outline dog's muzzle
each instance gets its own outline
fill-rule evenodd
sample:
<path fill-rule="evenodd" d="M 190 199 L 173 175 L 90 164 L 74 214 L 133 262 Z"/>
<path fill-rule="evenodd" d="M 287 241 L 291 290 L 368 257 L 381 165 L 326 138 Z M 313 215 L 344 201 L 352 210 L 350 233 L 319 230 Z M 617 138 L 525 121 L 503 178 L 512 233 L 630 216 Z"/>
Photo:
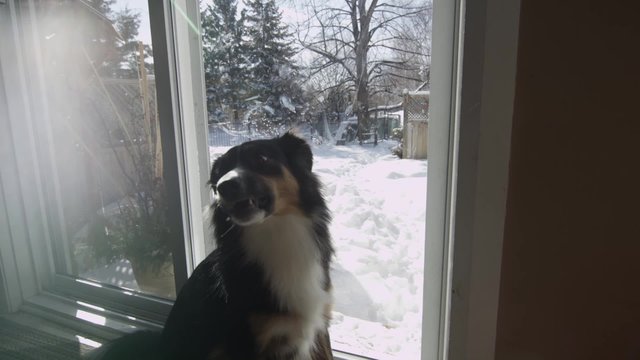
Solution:
<path fill-rule="evenodd" d="M 217 196 L 217 201 L 224 211 L 229 214 L 232 221 L 237 224 L 244 226 L 254 224 L 262 221 L 273 212 L 274 196 L 273 192 L 263 178 L 250 172 L 237 170 L 232 170 L 223 176 L 216 184 Z"/>

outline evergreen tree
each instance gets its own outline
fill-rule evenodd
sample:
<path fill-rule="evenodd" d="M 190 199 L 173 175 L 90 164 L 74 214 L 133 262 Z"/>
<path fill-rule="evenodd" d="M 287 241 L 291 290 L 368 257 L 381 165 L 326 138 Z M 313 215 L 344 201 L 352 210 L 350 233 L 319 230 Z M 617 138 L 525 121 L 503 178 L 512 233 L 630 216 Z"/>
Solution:
<path fill-rule="evenodd" d="M 105 16 L 109 17 L 110 16 L 112 11 L 111 6 L 117 1 L 115 0 L 89 0 L 89 3 L 92 7 Z"/>
<path fill-rule="evenodd" d="M 209 112 L 219 121 L 225 120 L 226 116 L 223 109 L 228 108 L 232 111 L 234 122 L 238 122 L 240 113 L 245 107 L 244 100 L 247 95 L 247 65 L 245 53 L 245 45 L 243 39 L 243 17 L 237 18 L 237 0 L 215 0 L 202 12 L 203 49 Z"/>
<path fill-rule="evenodd" d="M 113 24 L 117 37 L 110 39 L 109 43 L 103 45 L 109 49 L 109 56 L 104 58 L 98 66 L 98 71 L 101 76 L 112 78 L 125 78 L 134 79 L 138 78 L 140 70 L 139 66 L 140 56 L 140 45 L 137 39 L 139 32 L 141 14 L 126 7 L 120 11 L 114 12 L 111 7 L 115 0 L 92 0 L 91 5 Z M 149 61 L 152 56 L 152 52 L 150 44 L 145 44 L 142 49 L 144 64 L 147 74 L 153 74 L 153 65 Z M 94 43 L 104 43 L 105 39 L 101 34 L 95 34 Z"/>
<path fill-rule="evenodd" d="M 251 82 L 250 86 L 252 93 L 263 107 L 265 118 L 271 121 L 283 120 L 289 122 L 295 119 L 302 102 L 302 90 L 299 84 L 299 78 L 296 66 L 293 63 L 292 58 L 296 51 L 292 46 L 293 40 L 291 35 L 282 21 L 282 16 L 274 0 L 246 0 L 245 21 L 248 51 L 248 56 L 250 64 Z"/>
<path fill-rule="evenodd" d="M 119 78 L 138 78 L 139 74 L 140 50 L 138 38 L 140 22 L 140 13 L 134 11 L 126 7 L 114 15 L 114 25 L 120 36 L 121 40 L 116 46 L 116 50 L 118 55 L 114 63 L 112 76 Z M 146 60 L 151 57 L 151 49 L 149 45 L 143 45 L 142 52 L 145 66 L 147 74 L 153 74 L 153 65 Z"/>

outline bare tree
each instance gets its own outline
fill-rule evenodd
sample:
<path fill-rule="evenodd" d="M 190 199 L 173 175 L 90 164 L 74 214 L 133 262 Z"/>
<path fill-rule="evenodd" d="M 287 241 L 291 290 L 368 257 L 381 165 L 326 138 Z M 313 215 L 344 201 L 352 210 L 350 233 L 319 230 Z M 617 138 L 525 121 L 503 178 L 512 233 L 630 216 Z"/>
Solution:
<path fill-rule="evenodd" d="M 426 0 L 346 0 L 317 3 L 313 0 L 308 0 L 312 2 L 307 6 L 309 18 L 298 27 L 298 38 L 303 47 L 316 55 L 310 66 L 311 76 L 334 67 L 339 67 L 344 71 L 345 77 L 340 79 L 330 86 L 337 87 L 347 86 L 355 95 L 353 101 L 353 110 L 358 119 L 359 134 L 370 126 L 368 110 L 371 96 L 380 92 L 389 91 L 388 83 L 390 78 L 401 79 L 421 80 L 409 71 L 411 64 L 407 57 L 399 57 L 399 53 L 419 55 L 413 47 L 397 45 L 415 34 L 408 33 L 403 25 L 410 18 L 423 16 L 430 5 Z"/>
<path fill-rule="evenodd" d="M 352 91 L 345 80 L 349 74 L 341 67 L 334 66 L 315 73 L 314 75 L 309 77 L 306 83 L 305 91 L 316 109 L 329 116 L 327 120 L 336 121 L 339 119 L 339 114 L 345 113 L 351 106 L 351 95 Z M 302 67 L 307 69 L 309 64 L 303 64 Z"/>
<path fill-rule="evenodd" d="M 430 83 L 431 48 L 432 20 L 432 0 L 426 0 L 428 1 L 422 13 L 418 16 L 414 16 L 402 19 L 399 25 L 402 36 L 398 37 L 393 43 L 396 48 L 405 50 L 396 52 L 396 57 L 408 65 L 402 71 L 406 76 L 391 79 L 393 84 L 396 89 L 401 90 L 405 88 L 411 89 L 421 85 Z M 419 79 L 418 83 L 415 82 Z"/>

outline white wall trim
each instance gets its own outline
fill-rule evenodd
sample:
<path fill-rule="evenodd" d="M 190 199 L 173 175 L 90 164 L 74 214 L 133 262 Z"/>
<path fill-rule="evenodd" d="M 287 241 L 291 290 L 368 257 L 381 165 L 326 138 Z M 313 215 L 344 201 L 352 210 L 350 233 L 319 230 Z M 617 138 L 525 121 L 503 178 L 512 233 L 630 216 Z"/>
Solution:
<path fill-rule="evenodd" d="M 35 138 L 34 114 L 37 108 L 42 116 L 46 116 L 45 102 L 36 104 L 31 95 L 27 74 L 31 61 L 20 46 L 27 35 L 32 35 L 30 23 L 18 21 L 27 17 L 22 13 L 30 11 L 31 3 L 20 4 L 11 0 L 7 6 L 0 7 L 0 30 L 4 41 L 0 43 L 0 69 L 3 89 L 2 102 L 6 101 L 5 116 L 2 121 L 3 140 L 2 162 L 0 167 L 3 196 L 2 206 L 6 206 L 7 236 L 2 238 L 2 265 L 10 268 L 3 268 L 3 276 L 7 282 L 12 282 L 14 286 L 7 288 L 8 301 L 8 310 L 15 311 L 24 299 L 36 294 L 52 283 L 53 265 L 48 220 L 45 209 L 45 197 L 41 180 L 41 170 L 34 161 L 40 154 Z M 35 67 L 33 76 L 37 77 L 39 68 Z M 20 286 L 15 287 L 15 279 Z"/>
<path fill-rule="evenodd" d="M 448 355 L 450 289 L 451 285 L 451 226 L 453 222 L 453 207 L 455 196 L 456 127 L 460 58 L 461 53 L 462 15 L 464 2 L 460 0 L 434 0 L 433 33 L 431 75 L 431 101 L 428 140 L 428 167 L 427 208 L 424 274 L 423 311 L 421 359 L 446 359 Z"/>
<path fill-rule="evenodd" d="M 501 256 L 506 205 L 516 69 L 520 1 L 478 0 L 466 3 L 465 15 L 464 50 L 460 99 L 459 130 L 459 147 L 456 186 L 453 265 L 452 272 L 451 327 L 449 347 L 451 359 L 494 359 L 499 297 Z"/>

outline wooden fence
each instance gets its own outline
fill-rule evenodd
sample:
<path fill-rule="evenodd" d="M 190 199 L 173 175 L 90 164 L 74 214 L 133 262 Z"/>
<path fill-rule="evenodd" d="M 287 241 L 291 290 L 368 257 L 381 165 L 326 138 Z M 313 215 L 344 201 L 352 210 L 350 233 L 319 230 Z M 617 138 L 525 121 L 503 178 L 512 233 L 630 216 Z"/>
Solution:
<path fill-rule="evenodd" d="M 427 153 L 428 122 L 429 118 L 428 114 L 429 104 L 429 91 L 415 91 L 413 92 L 407 92 L 404 97 L 403 105 L 404 109 L 403 155 L 403 158 L 412 159 L 427 159 Z"/>
<path fill-rule="evenodd" d="M 405 123 L 403 138 L 403 158 L 410 159 L 427 159 L 427 146 L 428 122 L 424 121 L 409 121 Z"/>

